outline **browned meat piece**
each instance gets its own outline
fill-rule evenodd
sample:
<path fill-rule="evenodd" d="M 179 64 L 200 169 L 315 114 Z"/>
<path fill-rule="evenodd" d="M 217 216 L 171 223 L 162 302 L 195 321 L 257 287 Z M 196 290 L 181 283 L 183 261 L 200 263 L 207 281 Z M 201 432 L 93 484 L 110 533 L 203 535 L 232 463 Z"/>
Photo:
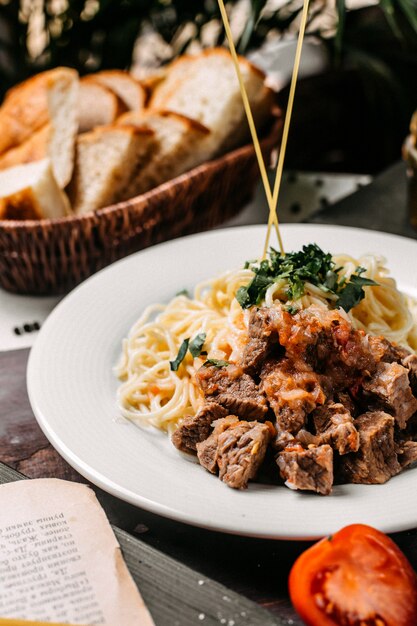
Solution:
<path fill-rule="evenodd" d="M 349 320 L 337 310 L 329 310 L 321 306 L 313 305 L 292 316 L 278 308 L 278 323 L 279 343 L 285 350 L 286 359 L 296 362 L 303 362 L 314 371 L 319 372 L 330 380 L 334 391 L 342 391 L 356 386 L 364 371 L 373 373 L 380 359 L 375 357 L 369 343 L 368 338 L 364 332 L 353 328 Z"/>
<path fill-rule="evenodd" d="M 409 372 L 409 379 L 411 388 L 414 395 L 417 395 L 417 355 L 413 353 L 409 353 L 401 359 L 401 363 Z"/>
<path fill-rule="evenodd" d="M 319 443 L 324 444 L 328 444 L 342 455 L 352 452 L 356 452 L 359 447 L 359 434 L 353 423 L 353 419 L 349 411 L 347 411 L 343 405 L 338 403 L 329 403 L 315 410 L 313 414 L 314 423 Z"/>
<path fill-rule="evenodd" d="M 369 335 L 369 342 L 371 349 L 377 360 L 389 363 L 396 362 L 401 363 L 402 359 L 411 353 L 405 348 L 393 343 L 381 336 L 375 336 Z"/>
<path fill-rule="evenodd" d="M 195 452 L 197 443 L 205 440 L 210 434 L 212 430 L 211 424 L 215 420 L 226 417 L 228 411 L 216 403 L 212 402 L 204 405 L 195 416 L 191 416 L 184 419 L 172 436 L 172 442 L 178 449 L 187 452 Z"/>
<path fill-rule="evenodd" d="M 203 366 L 196 372 L 196 378 L 208 401 L 214 401 L 226 409 L 231 413 L 237 415 L 241 418 L 250 419 L 264 419 L 268 409 L 265 396 L 263 395 L 254 381 L 248 374 L 243 373 L 241 368 L 234 365 L 224 366 L 220 368 L 213 366 Z"/>
<path fill-rule="evenodd" d="M 413 441 L 405 441 L 400 447 L 397 451 L 398 459 L 402 469 L 408 467 L 417 463 L 417 442 Z"/>
<path fill-rule="evenodd" d="M 278 330 L 277 332 L 278 317 L 276 309 L 265 307 L 260 308 L 253 308 L 250 314 L 248 329 L 248 334 L 249 340 L 244 350 L 241 365 L 243 369 L 249 373 L 253 373 L 257 372 L 265 359 L 268 355 L 272 346 L 278 344 Z"/>
<path fill-rule="evenodd" d="M 363 383 L 363 389 L 368 393 L 376 397 L 389 412 L 393 414 L 398 424 L 401 429 L 405 428 L 407 421 L 417 410 L 417 400 L 412 394 L 409 381 L 407 369 L 397 363 L 388 363 L 382 362 L 378 364 L 376 371 L 372 377 Z"/>
<path fill-rule="evenodd" d="M 352 416 L 356 416 L 357 409 L 353 400 L 349 394 L 350 393 L 343 391 L 341 391 L 336 394 L 336 401 L 344 406 L 345 410 L 349 412 Z"/>
<path fill-rule="evenodd" d="M 284 431 L 276 421 L 275 426 L 276 434 L 272 441 L 272 447 L 277 451 L 281 451 L 287 447 L 293 445 L 296 441 L 294 435 L 285 430 Z M 298 433 L 297 436 L 298 439 Z"/>
<path fill-rule="evenodd" d="M 231 426 L 236 424 L 240 421 L 237 416 L 231 415 L 223 419 L 216 420 L 213 424 L 213 430 L 210 436 L 205 440 L 196 444 L 197 454 L 200 464 L 213 474 L 217 473 L 218 467 L 217 463 L 218 455 L 218 441 L 219 435 Z"/>
<path fill-rule="evenodd" d="M 224 420 L 218 420 L 211 436 L 204 442 L 197 444 L 197 453 L 200 463 L 213 474 L 218 466 L 219 478 L 232 488 L 243 489 L 247 487 L 248 481 L 254 478 L 264 459 L 267 447 L 271 437 L 271 432 L 267 425 L 257 422 L 235 421 L 228 418 Z"/>
<path fill-rule="evenodd" d="M 401 471 L 395 450 L 394 435 L 394 427 L 395 421 L 392 416 L 382 411 L 372 411 L 362 415 L 354 421 L 360 437 L 360 446 L 358 452 L 349 454 L 342 457 L 342 472 L 345 479 L 349 482 L 361 484 L 382 484 Z"/>
<path fill-rule="evenodd" d="M 381 360 L 387 363 L 391 363 L 396 362 L 404 366 L 408 370 L 410 383 L 414 395 L 417 395 L 417 355 L 402 346 L 397 345 L 390 342 L 386 339 L 382 337 L 369 336 L 369 341 L 372 348 L 374 350 L 381 354 Z"/>
<path fill-rule="evenodd" d="M 311 370 L 306 364 L 301 361 L 294 363 L 285 358 L 279 362 L 273 361 L 266 362 L 261 372 L 261 388 L 276 416 L 278 429 L 295 434 L 304 426 L 306 415 L 327 399 L 321 384 L 321 376 Z"/>
<path fill-rule="evenodd" d="M 333 449 L 328 445 L 323 445 L 316 447 L 311 447 L 305 450 L 299 445 L 287 449 L 277 455 L 277 464 L 279 468 L 281 476 L 285 481 L 285 485 L 293 489 L 308 490 L 317 492 L 321 494 L 326 495 L 330 493 L 333 485 Z"/>

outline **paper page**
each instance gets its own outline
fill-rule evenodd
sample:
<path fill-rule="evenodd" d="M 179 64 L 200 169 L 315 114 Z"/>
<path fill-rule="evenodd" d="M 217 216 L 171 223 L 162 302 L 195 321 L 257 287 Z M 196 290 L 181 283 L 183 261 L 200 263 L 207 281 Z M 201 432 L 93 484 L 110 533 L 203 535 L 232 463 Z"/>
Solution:
<path fill-rule="evenodd" d="M 0 485 L 0 617 L 4 617 L 75 624 L 117 626 L 153 626 L 153 622 L 123 560 L 120 548 L 104 512 L 91 489 L 84 485 L 56 479 L 36 479 Z"/>

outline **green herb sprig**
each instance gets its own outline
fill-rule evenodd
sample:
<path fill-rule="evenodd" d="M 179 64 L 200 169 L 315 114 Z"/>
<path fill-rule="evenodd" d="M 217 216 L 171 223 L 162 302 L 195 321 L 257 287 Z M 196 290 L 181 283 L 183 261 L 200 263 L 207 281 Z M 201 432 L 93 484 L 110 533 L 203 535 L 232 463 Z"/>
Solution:
<path fill-rule="evenodd" d="M 335 305 L 342 308 L 347 312 L 361 301 L 365 295 L 363 287 L 376 285 L 376 281 L 360 276 L 366 269 L 359 266 L 348 281 L 339 275 L 342 268 L 337 268 L 330 253 L 326 253 L 316 244 L 310 244 L 303 247 L 301 251 L 288 253 L 283 255 L 271 247 L 268 258 L 259 262 L 247 262 L 244 268 L 250 268 L 255 275 L 248 285 L 239 288 L 235 297 L 244 309 L 261 303 L 269 286 L 281 279 L 287 283 L 287 296 L 289 300 L 298 300 L 305 292 L 305 283 L 308 282 L 316 286 L 324 292 L 339 295 Z"/>
<path fill-rule="evenodd" d="M 171 371 L 177 371 L 180 365 L 184 359 L 189 349 L 191 355 L 195 358 L 201 355 L 203 346 L 206 339 L 206 333 L 200 333 L 192 340 L 189 338 L 184 339 L 179 349 L 178 353 L 176 357 L 173 361 L 170 361 L 170 367 Z"/>
<path fill-rule="evenodd" d="M 217 368 L 220 368 L 229 366 L 231 364 L 227 361 L 223 360 L 212 359 L 208 359 L 203 363 L 203 367 L 206 367 L 213 366 Z"/>

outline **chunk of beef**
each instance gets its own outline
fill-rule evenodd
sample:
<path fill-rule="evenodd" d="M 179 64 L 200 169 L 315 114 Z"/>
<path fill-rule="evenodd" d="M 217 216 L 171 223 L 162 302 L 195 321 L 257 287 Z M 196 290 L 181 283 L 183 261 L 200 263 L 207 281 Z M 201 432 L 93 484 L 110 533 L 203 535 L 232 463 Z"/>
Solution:
<path fill-rule="evenodd" d="M 264 459 L 267 447 L 271 437 L 271 432 L 267 425 L 259 422 L 233 421 L 228 417 L 224 420 L 218 420 L 211 436 L 204 442 L 197 444 L 197 454 L 201 465 L 213 473 L 219 468 L 219 478 L 232 488 L 241 489 L 246 488 L 249 480 L 255 478 L 257 472 Z"/>
<path fill-rule="evenodd" d="M 272 441 L 272 447 L 277 451 L 281 451 L 287 447 L 294 444 L 296 440 L 294 435 L 287 431 L 282 429 L 277 421 L 275 424 L 276 435 L 274 437 Z"/>
<path fill-rule="evenodd" d="M 276 309 L 265 307 L 260 308 L 253 308 L 250 314 L 248 329 L 248 342 L 244 350 L 241 365 L 246 372 L 253 374 L 257 372 L 273 346 L 278 344 L 278 330 L 277 332 L 278 317 Z"/>
<path fill-rule="evenodd" d="M 285 349 L 286 357 L 294 361 L 303 361 L 312 369 L 328 377 L 335 391 L 344 390 L 356 384 L 363 371 L 373 372 L 378 362 L 370 347 L 368 339 L 364 331 L 354 329 L 348 318 L 337 310 L 329 310 L 324 306 L 313 305 L 292 316 L 280 312 L 279 337 L 279 342 Z"/>
<path fill-rule="evenodd" d="M 285 484 L 292 489 L 308 490 L 317 492 L 321 494 L 326 495 L 330 493 L 333 485 L 333 449 L 328 445 L 322 445 L 305 449 L 300 445 L 290 447 L 278 454 L 277 461 L 281 476 L 285 480 Z"/>
<path fill-rule="evenodd" d="M 185 418 L 173 434 L 172 439 L 173 444 L 180 450 L 186 452 L 196 452 L 196 443 L 206 440 L 212 430 L 211 424 L 215 420 L 226 417 L 228 411 L 216 403 L 212 402 L 206 404 L 198 411 L 196 415 Z"/>
<path fill-rule="evenodd" d="M 218 457 L 218 441 L 219 435 L 225 431 L 229 427 L 238 423 L 239 419 L 237 416 L 231 415 L 227 417 L 217 420 L 212 424 L 213 430 L 210 436 L 206 439 L 196 444 L 197 454 L 200 464 L 213 474 L 217 473 L 218 467 L 217 461 Z"/>
<path fill-rule="evenodd" d="M 369 341 L 373 350 L 381 354 L 381 359 L 383 362 L 390 363 L 396 362 L 404 366 L 408 371 L 411 388 L 414 395 L 417 395 L 417 355 L 404 347 L 393 343 L 382 337 L 369 336 Z"/>
<path fill-rule="evenodd" d="M 411 354 L 410 351 L 403 347 L 391 342 L 382 336 L 377 336 L 369 335 L 369 344 L 373 353 L 378 360 L 379 361 L 390 363 L 394 362 L 401 363 L 402 359 Z"/>
<path fill-rule="evenodd" d="M 286 358 L 279 362 L 273 361 L 266 362 L 261 372 L 261 389 L 265 394 L 270 405 L 276 416 L 279 430 L 295 434 L 304 426 L 306 415 L 327 399 L 322 386 L 321 377 L 301 361 L 293 362 Z"/>
<path fill-rule="evenodd" d="M 342 455 L 352 452 L 356 452 L 359 447 L 359 434 L 353 423 L 353 419 L 350 413 L 342 404 L 329 402 L 322 407 L 317 409 L 312 413 L 318 441 L 322 444 L 328 444 Z"/>
<path fill-rule="evenodd" d="M 411 388 L 414 395 L 417 395 L 417 355 L 413 353 L 409 353 L 402 358 L 401 363 L 407 369 L 409 373 L 409 379 Z"/>
<path fill-rule="evenodd" d="M 417 410 L 417 400 L 412 394 L 409 381 L 407 369 L 398 363 L 388 363 L 382 362 L 378 364 L 376 371 L 371 378 L 363 383 L 363 387 L 366 392 L 372 396 L 375 396 L 386 410 L 392 413 L 401 429 L 405 428 L 408 420 Z"/>
<path fill-rule="evenodd" d="M 411 441 L 406 441 L 397 449 L 398 459 L 402 469 L 406 468 L 417 463 L 417 442 L 409 440 Z"/>
<path fill-rule="evenodd" d="M 346 411 L 350 412 L 353 418 L 357 413 L 357 408 L 354 401 L 347 391 L 338 391 L 335 396 L 335 401 L 343 405 Z"/>
<path fill-rule="evenodd" d="M 349 454 L 342 457 L 342 473 L 345 479 L 349 482 L 361 484 L 382 484 L 401 471 L 395 450 L 394 435 L 394 427 L 395 421 L 392 416 L 382 411 L 371 411 L 362 415 L 355 420 L 355 425 L 359 433 L 360 445 L 358 452 Z"/>
<path fill-rule="evenodd" d="M 247 374 L 242 372 L 242 368 L 232 365 L 226 367 L 203 366 L 196 372 L 196 380 L 206 396 L 206 400 L 215 402 L 223 407 L 233 414 L 245 419 L 264 419 L 268 409 L 265 397 L 251 377 Z"/>

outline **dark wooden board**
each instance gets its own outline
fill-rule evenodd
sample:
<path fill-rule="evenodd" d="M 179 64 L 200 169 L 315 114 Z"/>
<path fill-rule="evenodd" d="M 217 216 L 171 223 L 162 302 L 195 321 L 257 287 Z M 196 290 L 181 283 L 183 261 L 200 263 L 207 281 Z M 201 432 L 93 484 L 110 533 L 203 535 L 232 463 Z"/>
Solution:
<path fill-rule="evenodd" d="M 152 615 L 157 626 L 192 626 L 198 624 L 213 626 L 221 624 L 229 626 L 282 626 L 302 623 L 294 620 L 285 620 L 273 615 L 253 602 L 162 553 L 115 526 L 112 527 L 119 542 L 127 565 Z M 0 484 L 7 483 L 27 478 L 0 462 Z"/>

